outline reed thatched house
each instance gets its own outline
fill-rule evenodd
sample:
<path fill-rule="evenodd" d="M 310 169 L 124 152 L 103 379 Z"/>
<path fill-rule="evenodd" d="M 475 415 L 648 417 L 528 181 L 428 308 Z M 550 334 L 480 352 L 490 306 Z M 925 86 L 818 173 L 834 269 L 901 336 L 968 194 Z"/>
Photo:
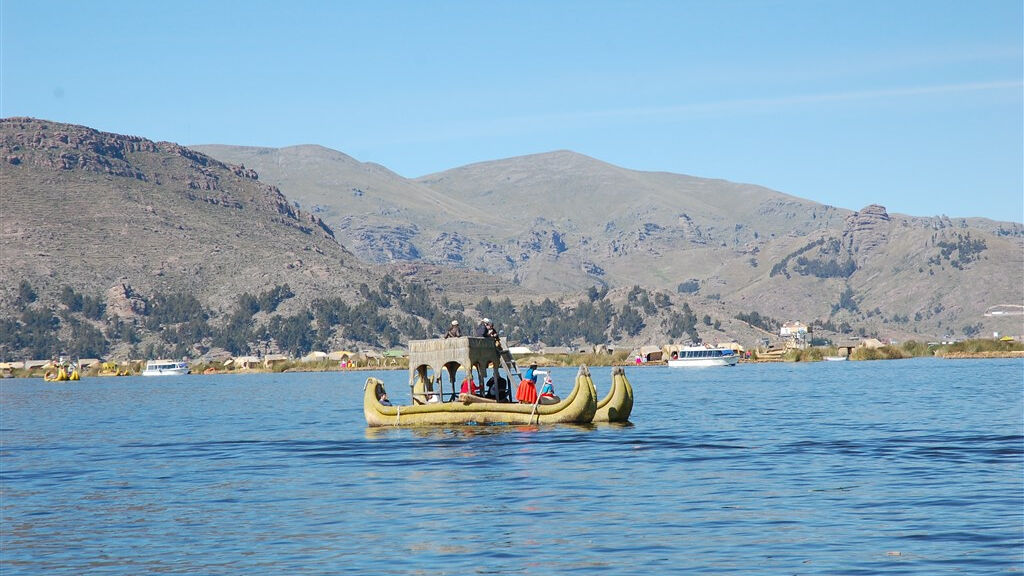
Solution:
<path fill-rule="evenodd" d="M 260 368 L 262 364 L 261 358 L 254 356 L 239 356 L 225 362 L 225 366 L 232 366 L 236 369 L 243 370 L 248 370 Z"/>
<path fill-rule="evenodd" d="M 327 352 L 317 351 L 311 351 L 310 353 L 300 359 L 301 362 L 306 363 L 319 362 L 329 360 Z"/>
<path fill-rule="evenodd" d="M 285 355 L 281 354 L 269 354 L 264 357 L 263 363 L 266 368 L 273 368 L 273 366 L 289 361 L 289 357 Z"/>

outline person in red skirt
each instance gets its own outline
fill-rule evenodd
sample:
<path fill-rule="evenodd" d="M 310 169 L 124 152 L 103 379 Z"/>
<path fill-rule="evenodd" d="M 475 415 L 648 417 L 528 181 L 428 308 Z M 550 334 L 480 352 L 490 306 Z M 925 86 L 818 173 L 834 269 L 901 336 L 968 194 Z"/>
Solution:
<path fill-rule="evenodd" d="M 528 404 L 532 404 L 536 403 L 538 397 L 535 382 L 535 372 L 538 364 L 533 363 L 524 373 L 522 382 L 519 385 L 516 394 L 516 399 L 521 403 Z"/>

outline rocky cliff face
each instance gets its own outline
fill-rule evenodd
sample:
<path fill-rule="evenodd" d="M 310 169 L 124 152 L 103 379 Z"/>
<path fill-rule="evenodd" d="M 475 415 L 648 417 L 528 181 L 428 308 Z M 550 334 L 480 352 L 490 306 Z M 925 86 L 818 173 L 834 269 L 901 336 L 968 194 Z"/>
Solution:
<path fill-rule="evenodd" d="M 846 219 L 842 235 L 843 246 L 860 260 L 864 260 L 876 252 L 884 249 L 890 234 L 890 218 L 884 206 L 873 204 L 849 215 Z"/>
<path fill-rule="evenodd" d="M 54 293 L 63 285 L 105 294 L 110 310 L 120 318 L 140 313 L 138 293 L 151 294 L 155 291 L 187 291 L 208 297 L 214 304 L 226 305 L 242 292 L 284 282 L 310 290 L 317 285 L 345 286 L 348 278 L 363 280 L 374 277 L 334 240 L 334 231 L 317 216 L 298 210 L 278 188 L 261 183 L 254 169 L 228 164 L 176 144 L 102 132 L 90 128 L 27 118 L 0 119 L 0 157 L 5 162 L 0 170 L 0 209 L 4 222 L 0 266 L 19 273 L 5 275 L 0 285 L 0 304 L 11 299 L 20 278 L 28 279 L 44 293 Z"/>
<path fill-rule="evenodd" d="M 55 123 L 29 118 L 0 118 L 0 154 L 12 168 L 31 169 L 69 174 L 86 172 L 101 175 L 132 179 L 178 191 L 189 200 L 226 208 L 241 209 L 247 204 L 256 204 L 277 214 L 277 221 L 307 233 L 315 233 L 334 238 L 330 227 L 315 215 L 303 213 L 292 205 L 277 187 L 256 184 L 258 179 L 257 171 L 240 166 L 229 165 L 174 143 L 155 142 L 138 137 L 108 133 L 81 126 Z M 241 179 L 254 183 L 253 192 L 242 195 L 237 185 Z"/>
<path fill-rule="evenodd" d="M 145 170 L 127 158 L 135 153 L 170 154 L 181 156 L 196 166 L 198 174 L 187 174 L 186 184 L 189 189 L 218 190 L 219 175 L 213 169 L 231 171 L 235 176 L 257 180 L 256 172 L 243 166 L 231 166 L 173 143 L 158 143 L 139 137 L 108 133 L 81 126 L 55 123 L 31 118 L 1 118 L 0 152 L 9 164 L 18 165 L 24 163 L 46 169 L 82 170 L 148 181 L 159 181 L 162 174 Z"/>
<path fill-rule="evenodd" d="M 139 294 L 129 285 L 123 282 L 109 288 L 105 294 L 105 300 L 108 314 L 124 320 L 135 318 L 146 314 L 147 310 L 147 304 L 144 298 Z"/>

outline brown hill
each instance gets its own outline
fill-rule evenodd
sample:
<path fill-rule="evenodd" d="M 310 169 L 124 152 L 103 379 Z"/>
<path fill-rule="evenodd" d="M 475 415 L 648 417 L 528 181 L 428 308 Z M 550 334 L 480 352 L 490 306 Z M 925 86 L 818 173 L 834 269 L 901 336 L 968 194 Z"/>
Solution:
<path fill-rule="evenodd" d="M 303 146 L 278 150 L 198 146 L 217 158 L 255 168 L 266 181 L 279 185 L 301 205 L 322 214 L 348 248 L 374 261 L 408 261 L 475 269 L 512 280 L 536 292 L 555 295 L 571 294 L 595 285 L 627 287 L 636 284 L 677 292 L 681 287 L 695 303 L 725 318 L 752 311 L 781 320 L 817 321 L 828 326 L 898 338 L 1022 331 L 1019 320 L 983 316 L 989 305 L 1024 303 L 1024 290 L 1018 280 L 1024 268 L 1022 224 L 975 219 L 890 215 L 879 205 L 855 213 L 782 194 L 762 187 L 674 174 L 632 171 L 567 151 L 484 162 L 410 180 L 381 168 L 320 147 Z"/>
<path fill-rule="evenodd" d="M 337 230 L 339 241 L 367 262 L 418 262 L 451 263 L 434 244 L 444 241 L 445 230 L 493 226 L 500 222 L 494 213 L 469 203 L 462 202 L 418 183 L 404 178 L 377 164 L 359 162 L 343 153 L 318 146 L 297 146 L 278 149 L 210 145 L 191 148 L 227 162 L 256 168 L 262 180 L 288 191 L 289 198 L 308 211 L 321 217 Z M 457 250 L 446 254 L 457 259 L 462 257 Z M 441 253 L 442 258 L 422 257 Z"/>
<path fill-rule="evenodd" d="M 317 346 L 392 346 L 398 337 L 434 332 L 450 311 L 436 309 L 441 293 L 458 300 L 508 292 L 505 281 L 468 270 L 452 271 L 418 261 L 382 266 L 364 263 L 337 242 L 334 231 L 319 216 L 300 209 L 276 187 L 261 183 L 255 170 L 225 163 L 176 144 L 102 132 L 85 127 L 29 118 L 0 119 L 0 266 L 4 271 L 0 285 L 0 357 L 77 350 L 96 355 L 110 342 L 120 355 L 147 353 L 203 354 L 214 341 L 227 341 L 240 350 L 275 350 L 274 338 L 287 332 L 284 317 L 306 318 L 312 302 L 333 297 L 359 308 L 348 316 L 351 325 L 336 319 L 327 327 L 304 320 L 294 323 L 292 349 L 309 349 L 311 329 L 316 329 Z M 268 313 L 260 312 L 233 328 L 228 325 L 242 294 L 261 295 L 287 285 L 290 293 Z M 216 338 L 211 334 L 203 311 L 174 320 L 156 320 L 146 302 L 161 301 L 187 309 L 180 296 L 194 297 L 215 316 L 209 326 L 224 328 Z M 94 315 L 67 304 L 68 292 L 105 303 L 105 315 Z M 123 326 L 142 331 L 145 348 L 129 348 Z M 39 300 L 22 299 L 25 282 Z M 413 284 L 418 289 L 411 301 L 402 301 Z M 46 320 L 45 310 L 56 311 L 61 320 Z M 278 327 L 273 335 L 260 331 L 268 325 Z M 181 324 L 191 319 L 198 321 L 189 328 Z"/>
<path fill-rule="evenodd" d="M 384 274 L 425 286 L 429 294 L 473 307 L 484 297 L 510 296 L 515 304 L 549 295 L 571 315 L 583 289 L 610 285 L 614 316 L 605 337 L 624 345 L 668 341 L 675 312 L 686 302 L 702 320 L 699 330 L 705 341 L 738 338 L 748 345 L 767 333 L 736 316 L 816 322 L 821 336 L 869 334 L 903 339 L 1022 332 L 1020 315 L 985 313 L 992 306 L 1009 305 L 1012 312 L 1024 302 L 1024 232 L 1020 223 L 889 215 L 881 205 L 850 213 L 755 186 L 669 174 L 631 171 L 566 151 L 471 165 L 413 180 L 324 148 L 307 146 L 278 150 L 209 146 L 222 160 L 173 144 L 33 119 L 0 119 L 0 264 L 7 272 L 0 283 L 0 308 L 11 311 L 22 279 L 30 281 L 45 301 L 56 302 L 65 285 L 87 294 L 105 294 L 110 313 L 131 316 L 140 304 L 131 294 L 188 293 L 219 312 L 227 310 L 242 292 L 258 293 L 286 282 L 296 294 L 285 302 L 282 314 L 304 311 L 314 299 L 335 295 L 357 304 L 375 300 L 362 285 L 381 286 Z M 397 310 L 423 307 L 394 292 L 380 308 L 409 334 L 421 323 L 436 324 L 456 308 L 409 319 Z M 537 330 L 507 311 L 502 323 L 525 334 Z M 368 258 L 364 263 L 341 244 Z"/>
<path fill-rule="evenodd" d="M 355 294 L 361 282 L 375 282 L 378 276 L 336 242 L 333 231 L 318 217 L 295 208 L 276 187 L 259 182 L 255 171 L 223 163 L 175 144 L 101 132 L 89 128 L 25 118 L 0 119 L 0 177 L 3 249 L 0 262 L 5 271 L 1 299 L 10 303 L 21 279 L 29 279 L 42 296 L 51 295 L 65 285 L 90 292 L 129 283 L 140 292 L 186 291 L 217 307 L 226 307 L 242 292 L 287 283 L 307 302 L 315 294 Z"/>

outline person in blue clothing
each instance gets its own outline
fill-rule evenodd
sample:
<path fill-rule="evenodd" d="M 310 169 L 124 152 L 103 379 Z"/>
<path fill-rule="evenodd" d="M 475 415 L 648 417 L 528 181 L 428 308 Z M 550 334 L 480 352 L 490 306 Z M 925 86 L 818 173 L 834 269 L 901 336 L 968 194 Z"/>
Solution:
<path fill-rule="evenodd" d="M 549 403 L 556 403 L 560 401 L 560 397 L 556 395 L 553 386 L 553 380 L 549 374 L 545 374 L 544 381 L 540 391 L 540 395 L 541 401 L 546 401 Z"/>
<path fill-rule="evenodd" d="M 531 404 L 536 403 L 538 397 L 535 382 L 535 374 L 537 367 L 537 363 L 532 363 L 528 369 L 524 372 L 522 381 L 518 387 L 516 394 L 516 398 L 520 403 Z"/>

